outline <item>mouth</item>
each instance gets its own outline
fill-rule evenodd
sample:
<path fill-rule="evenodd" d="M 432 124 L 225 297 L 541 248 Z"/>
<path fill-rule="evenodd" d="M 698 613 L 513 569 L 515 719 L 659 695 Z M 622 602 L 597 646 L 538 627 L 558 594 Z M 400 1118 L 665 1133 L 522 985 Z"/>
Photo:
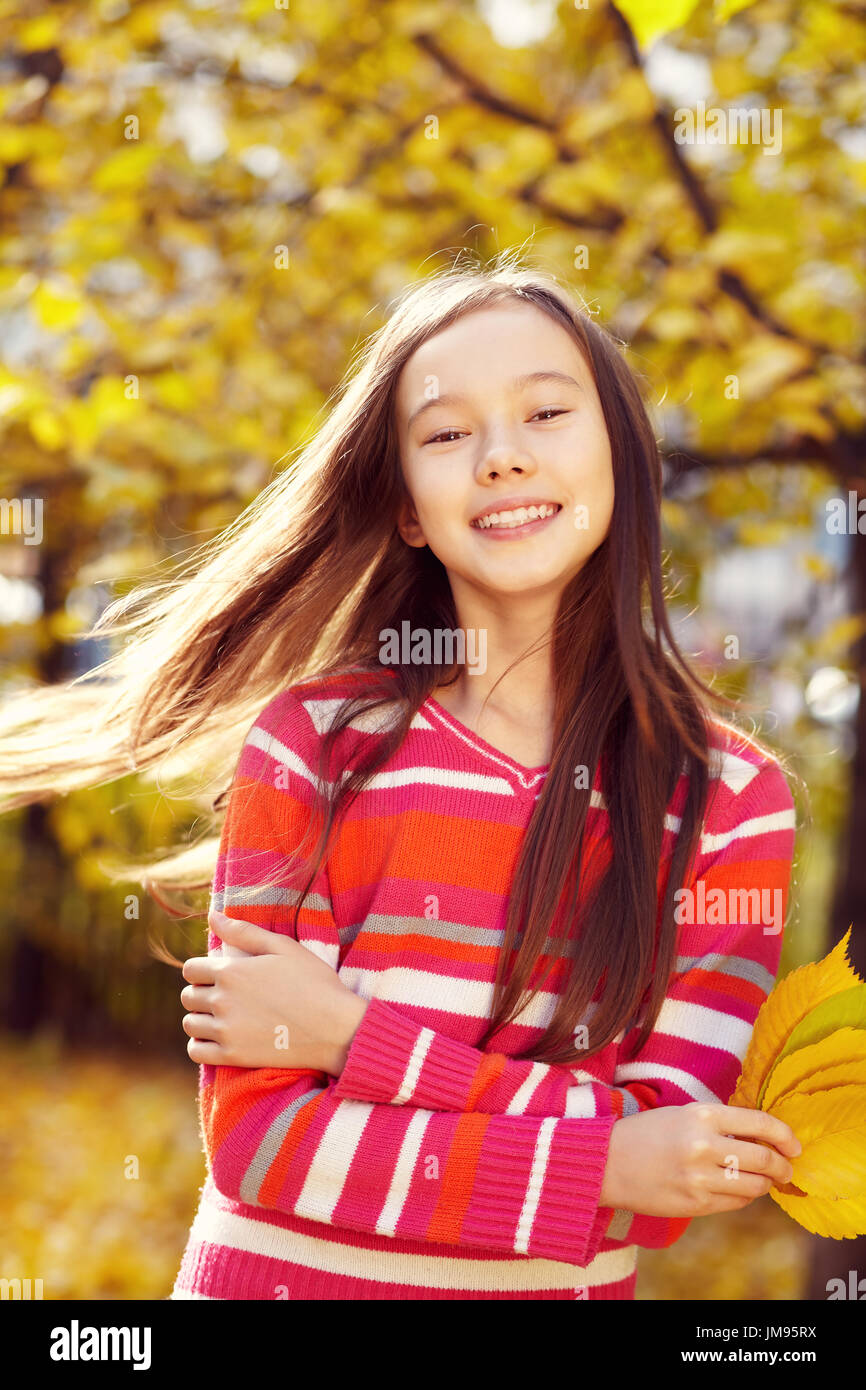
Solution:
<path fill-rule="evenodd" d="M 522 537 L 545 527 L 561 512 L 562 507 L 560 503 L 542 501 L 502 507 L 498 510 L 489 509 L 472 520 L 470 525 L 492 539 L 500 539 Z"/>

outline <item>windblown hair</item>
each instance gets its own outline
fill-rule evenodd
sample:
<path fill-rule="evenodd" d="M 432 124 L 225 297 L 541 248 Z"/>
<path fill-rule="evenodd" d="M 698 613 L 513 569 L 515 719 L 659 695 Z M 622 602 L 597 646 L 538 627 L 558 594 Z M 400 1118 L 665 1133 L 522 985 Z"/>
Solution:
<path fill-rule="evenodd" d="M 110 660 L 69 683 L 20 692 L 8 700 L 0 721 L 0 811 L 111 781 L 175 755 L 192 769 L 210 768 L 222 787 L 206 839 L 153 862 L 125 868 L 170 912 L 164 893 L 207 887 L 212 877 L 225 798 L 245 733 L 266 703 L 289 686 L 309 677 L 360 667 L 373 678 L 339 709 L 322 743 L 321 778 L 340 733 L 364 710 L 386 705 L 398 713 L 322 796 L 319 840 L 306 864 L 308 888 L 347 806 L 401 743 L 418 708 L 436 688 L 457 678 L 460 668 L 413 664 L 384 668 L 378 657 L 384 628 L 457 629 L 457 615 L 445 568 L 429 549 L 405 545 L 397 529 L 398 508 L 405 494 L 394 404 L 400 371 L 421 343 L 467 313 L 517 300 L 536 306 L 572 335 L 595 379 L 610 441 L 616 491 L 609 533 L 562 594 L 553 628 L 539 640 L 550 644 L 555 687 L 551 767 L 528 826 L 516 869 L 484 1046 L 544 984 L 535 967 L 570 955 L 565 985 L 545 1034 L 526 1055 L 546 1062 L 575 1064 L 575 1023 L 591 1014 L 592 1045 L 580 1058 L 601 1050 L 627 1026 L 640 1021 L 639 1051 L 656 1020 L 676 958 L 673 895 L 692 867 L 710 792 L 708 717 L 712 702 L 734 705 L 694 676 L 673 637 L 664 605 L 660 523 L 662 467 L 654 433 L 621 346 L 552 275 L 520 264 L 505 252 L 490 266 L 457 263 L 408 288 L 365 347 L 319 432 L 223 533 L 196 549 L 168 581 L 143 584 L 108 607 L 89 634 L 131 634 Z M 578 893 L 592 780 L 599 768 L 612 836 L 612 864 L 592 894 Z M 682 770 L 689 774 L 680 827 L 668 868 L 663 911 L 657 923 L 657 885 L 666 807 Z M 589 769 L 589 787 L 576 788 L 574 772 L 581 764 Z"/>

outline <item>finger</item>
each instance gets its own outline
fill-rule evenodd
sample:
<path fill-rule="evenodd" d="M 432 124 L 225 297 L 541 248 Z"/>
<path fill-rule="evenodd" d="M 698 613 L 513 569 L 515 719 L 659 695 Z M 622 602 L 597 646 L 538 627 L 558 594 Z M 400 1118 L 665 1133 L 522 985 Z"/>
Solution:
<path fill-rule="evenodd" d="M 216 935 L 230 944 L 237 946 L 250 954 L 276 954 L 298 945 L 283 933 L 274 932 L 255 924 L 228 916 L 213 909 L 209 915 L 209 924 Z"/>
<path fill-rule="evenodd" d="M 189 1036 L 204 1040 L 218 1041 L 219 1025 L 213 1015 L 204 1013 L 186 1013 L 182 1020 L 182 1027 Z"/>
<path fill-rule="evenodd" d="M 196 985 L 187 985 L 180 992 L 180 1001 L 188 1011 L 206 1014 L 214 1014 L 214 986 Z"/>
<path fill-rule="evenodd" d="M 802 1151 L 802 1146 L 790 1126 L 767 1112 L 749 1108 L 728 1105 L 719 1109 L 720 1128 L 724 1131 L 772 1145 L 787 1157 L 797 1157 Z"/>
<path fill-rule="evenodd" d="M 728 1180 L 727 1171 L 719 1169 L 709 1189 L 719 1196 L 729 1196 L 739 1199 L 744 1198 L 749 1201 L 766 1194 L 776 1185 L 770 1177 L 741 1170 L 733 1180 Z"/>
<path fill-rule="evenodd" d="M 183 976 L 190 984 L 214 984 L 216 978 L 217 960 L 213 957 L 204 956 L 188 958 L 184 963 L 182 971 Z"/>
<path fill-rule="evenodd" d="M 208 924 L 216 935 L 221 939 L 239 947 L 249 954 L 269 954 L 272 950 L 265 940 L 269 934 L 263 929 L 252 923 L 230 917 L 213 908 L 208 914 Z"/>
<path fill-rule="evenodd" d="M 713 1204 L 713 1213 L 737 1210 L 741 1209 L 748 1205 L 755 1198 L 743 1196 L 725 1197 L 727 1196 L 716 1195 Z M 757 1196 L 766 1195 L 763 1193 L 756 1193 Z"/>
<path fill-rule="evenodd" d="M 772 1184 L 778 1186 L 789 1182 L 794 1173 L 791 1161 L 771 1147 L 723 1136 L 718 1152 L 720 1165 L 725 1169 L 724 1180 L 727 1184 L 738 1185 L 739 1180 L 747 1175 L 756 1175 L 761 1178 L 769 1179 Z"/>
<path fill-rule="evenodd" d="M 216 1066 L 223 1064 L 222 1049 L 216 1042 L 194 1038 L 190 1038 L 187 1047 L 188 1056 L 194 1063 Z"/>

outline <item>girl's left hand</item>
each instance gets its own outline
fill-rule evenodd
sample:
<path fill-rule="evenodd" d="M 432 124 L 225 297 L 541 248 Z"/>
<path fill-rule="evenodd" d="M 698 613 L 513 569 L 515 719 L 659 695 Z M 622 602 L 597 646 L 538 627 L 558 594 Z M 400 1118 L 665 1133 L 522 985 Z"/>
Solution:
<path fill-rule="evenodd" d="M 187 959 L 182 969 L 188 984 L 181 992 L 181 1001 L 189 1011 L 181 1022 L 190 1039 L 186 1049 L 193 1062 L 222 1066 L 309 1069 L 339 1075 L 345 1063 L 348 1048 L 368 1004 L 340 982 L 337 972 L 295 939 L 211 910 L 208 925 L 222 941 L 249 954 L 240 956 L 218 954 Z"/>

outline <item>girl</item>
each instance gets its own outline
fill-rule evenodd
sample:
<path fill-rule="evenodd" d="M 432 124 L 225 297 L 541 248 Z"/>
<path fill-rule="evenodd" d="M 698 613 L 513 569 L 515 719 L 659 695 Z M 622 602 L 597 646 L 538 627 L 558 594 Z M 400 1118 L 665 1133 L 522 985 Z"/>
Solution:
<path fill-rule="evenodd" d="M 778 971 L 795 829 L 793 797 L 770 752 L 709 712 L 714 694 L 691 673 L 670 632 L 662 598 L 659 453 L 637 387 L 615 344 L 556 280 L 504 256 L 488 268 L 455 265 L 407 291 L 368 348 L 330 418 L 293 468 L 267 488 L 192 574 L 119 630 L 146 629 L 112 662 L 120 677 L 112 706 L 77 682 L 64 707 L 70 741 L 96 709 L 103 719 L 87 754 L 70 743 L 54 789 L 147 763 L 184 739 L 192 757 L 231 734 L 234 771 L 213 882 L 209 954 L 185 963 L 188 1053 L 198 1064 L 207 1174 L 173 1299 L 632 1299 L 638 1248 L 671 1245 L 694 1216 L 740 1208 L 790 1178 L 799 1145 L 790 1128 L 763 1112 L 728 1107 L 758 1009 Z M 150 872 L 154 885 L 202 882 L 185 859 Z M 43 787 L 27 749 L 18 758 L 17 792 Z M 107 611 L 100 632 L 130 600 Z"/>

